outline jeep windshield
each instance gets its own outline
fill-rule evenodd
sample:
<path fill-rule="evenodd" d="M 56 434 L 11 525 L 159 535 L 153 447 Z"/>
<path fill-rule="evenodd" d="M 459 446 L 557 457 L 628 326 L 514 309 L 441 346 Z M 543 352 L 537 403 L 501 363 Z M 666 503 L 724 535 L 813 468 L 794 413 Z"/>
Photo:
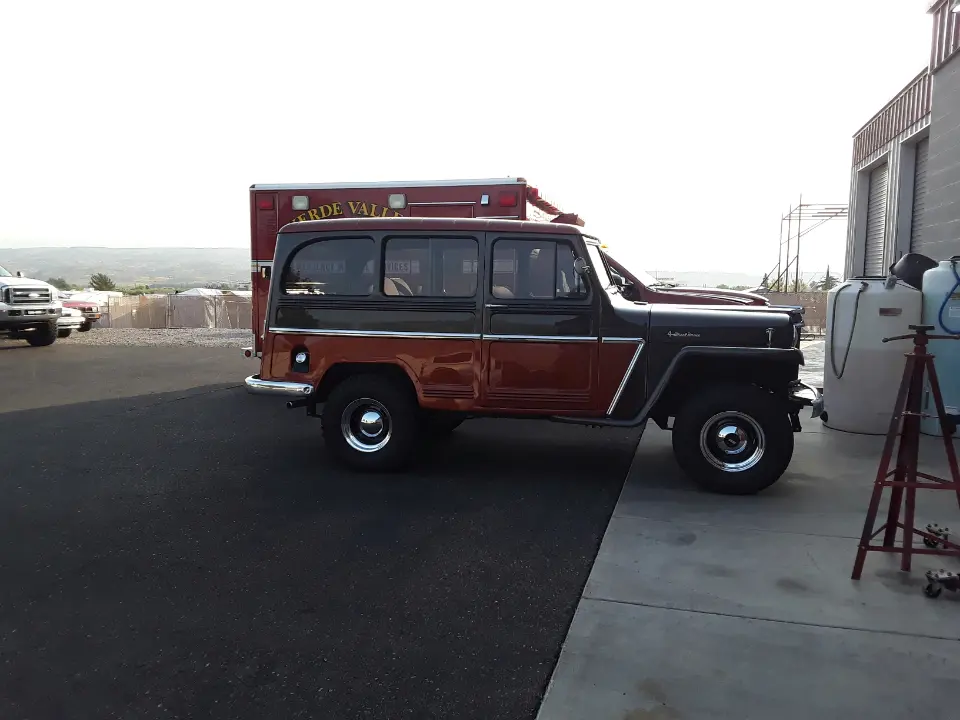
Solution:
<path fill-rule="evenodd" d="M 640 269 L 632 268 L 628 270 L 624 265 L 616 260 L 606 249 L 602 249 L 601 251 L 614 272 L 628 280 L 635 280 L 646 287 L 667 287 L 667 284 Z"/>
<path fill-rule="evenodd" d="M 13 274 L 8 271 L 2 266 L 0 266 L 0 277 L 13 277 Z"/>

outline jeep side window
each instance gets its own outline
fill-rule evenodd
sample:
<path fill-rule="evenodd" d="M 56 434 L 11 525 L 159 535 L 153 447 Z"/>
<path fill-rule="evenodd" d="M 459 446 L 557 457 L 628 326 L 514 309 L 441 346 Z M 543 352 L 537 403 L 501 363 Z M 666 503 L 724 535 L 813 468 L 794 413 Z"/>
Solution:
<path fill-rule="evenodd" d="M 289 295 L 342 295 L 365 296 L 371 294 L 375 283 L 373 274 L 376 246 L 372 238 L 366 237 L 322 239 L 306 245 L 296 252 L 284 269 L 280 285 L 282 292 Z"/>
<path fill-rule="evenodd" d="M 438 297 L 475 297 L 477 289 L 477 264 L 479 252 L 479 244 L 475 238 L 463 237 L 390 237 L 385 240 L 382 286 L 385 295 L 394 296 Z"/>
<path fill-rule="evenodd" d="M 587 297 L 587 289 L 581 276 L 575 273 L 573 268 L 575 257 L 572 247 L 564 242 L 539 239 L 527 240 L 499 239 L 493 245 L 493 271 L 492 294 L 494 298 L 553 299 L 582 299 Z"/>

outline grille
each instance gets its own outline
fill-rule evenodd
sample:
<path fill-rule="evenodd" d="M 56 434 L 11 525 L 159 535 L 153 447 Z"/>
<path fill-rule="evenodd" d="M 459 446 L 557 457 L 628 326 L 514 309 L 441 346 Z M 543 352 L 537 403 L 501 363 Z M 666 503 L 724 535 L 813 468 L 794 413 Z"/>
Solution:
<path fill-rule="evenodd" d="M 47 304 L 51 302 L 51 291 L 47 288 L 35 288 L 14 286 L 7 289 L 7 300 L 10 305 L 22 305 Z"/>

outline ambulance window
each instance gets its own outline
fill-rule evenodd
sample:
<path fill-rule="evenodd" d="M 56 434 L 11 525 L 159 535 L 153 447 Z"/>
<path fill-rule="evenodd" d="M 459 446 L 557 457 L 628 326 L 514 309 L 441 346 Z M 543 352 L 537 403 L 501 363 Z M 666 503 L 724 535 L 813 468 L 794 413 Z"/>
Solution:
<path fill-rule="evenodd" d="M 473 237 L 391 237 L 385 241 L 382 286 L 384 294 L 389 296 L 444 297 L 475 297 L 477 289 L 478 241 Z"/>
<path fill-rule="evenodd" d="M 371 237 L 319 240 L 302 247 L 292 258 L 285 269 L 281 281 L 282 292 L 292 295 L 342 295 L 365 296 L 371 294 L 376 283 L 373 271 L 375 263 L 375 243 Z"/>
<path fill-rule="evenodd" d="M 585 299 L 588 294 L 582 278 L 573 271 L 575 255 L 571 246 L 566 243 L 543 239 L 499 239 L 493 245 L 492 292 L 493 297 L 504 299 Z"/>

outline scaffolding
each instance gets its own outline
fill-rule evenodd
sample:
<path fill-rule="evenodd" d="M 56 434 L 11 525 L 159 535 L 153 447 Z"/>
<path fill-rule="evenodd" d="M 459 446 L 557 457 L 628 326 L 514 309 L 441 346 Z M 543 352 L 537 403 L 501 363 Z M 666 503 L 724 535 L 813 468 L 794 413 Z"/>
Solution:
<path fill-rule="evenodd" d="M 789 212 L 781 218 L 779 247 L 777 263 L 766 276 L 767 280 L 766 288 L 774 292 L 800 292 L 800 263 L 801 239 L 830 220 L 848 217 L 848 204 L 804 203 L 801 195 L 798 205 L 790 208 Z M 786 224 L 786 237 L 784 237 L 784 228 Z M 791 291 L 791 272 L 793 276 Z"/>

